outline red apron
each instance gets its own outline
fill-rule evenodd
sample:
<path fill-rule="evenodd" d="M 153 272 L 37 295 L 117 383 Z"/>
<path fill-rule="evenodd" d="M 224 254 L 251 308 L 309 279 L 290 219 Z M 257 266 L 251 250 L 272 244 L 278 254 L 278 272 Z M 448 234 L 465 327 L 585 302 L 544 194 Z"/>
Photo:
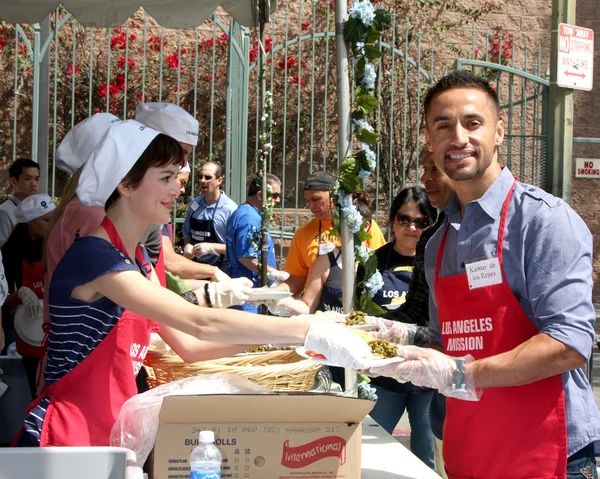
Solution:
<path fill-rule="evenodd" d="M 46 388 L 42 395 L 28 407 L 28 413 L 34 408 L 47 396 L 51 397 L 43 423 L 40 439 L 40 446 L 108 446 L 111 430 L 124 402 L 137 393 L 136 378 L 148 350 L 150 332 L 157 324 L 126 309 L 116 324 L 109 333 L 93 351 L 80 363 L 62 378 Z M 124 253 L 125 248 L 112 222 L 106 217 L 102 223 L 113 245 Z M 136 251 L 136 258 L 146 263 L 139 247 Z"/>
<path fill-rule="evenodd" d="M 496 479 L 551 479 L 566 479 L 567 449 L 566 415 L 561 375 L 557 375 L 525 386 L 486 389 L 480 401 L 474 402 L 448 398 L 446 416 L 443 433 L 443 455 L 449 479 L 477 478 Z M 514 188 L 514 183 L 503 204 L 497 246 L 497 254 L 503 277 L 503 283 L 469 290 L 467 273 L 440 278 L 439 274 L 449 225 L 445 229 L 437 257 L 434 285 L 444 348 L 450 356 L 463 356 L 469 353 L 477 360 L 509 351 L 536 335 L 538 331 L 520 306 L 506 280 L 502 266 L 502 254 L 508 207 Z M 472 332 L 460 334 L 457 330 L 464 330 L 467 324 Z M 450 341 L 461 348 L 449 348 Z M 448 349 L 463 349 L 457 352 Z"/>
<path fill-rule="evenodd" d="M 39 299 L 43 299 L 44 295 L 44 270 L 41 262 L 30 263 L 24 260 L 22 262 L 22 278 L 21 285 L 30 289 L 36 294 Z M 28 357 L 41 357 L 44 352 L 44 348 L 41 346 L 33 346 L 23 341 L 17 333 L 16 335 L 16 343 L 17 351 L 21 356 Z"/>

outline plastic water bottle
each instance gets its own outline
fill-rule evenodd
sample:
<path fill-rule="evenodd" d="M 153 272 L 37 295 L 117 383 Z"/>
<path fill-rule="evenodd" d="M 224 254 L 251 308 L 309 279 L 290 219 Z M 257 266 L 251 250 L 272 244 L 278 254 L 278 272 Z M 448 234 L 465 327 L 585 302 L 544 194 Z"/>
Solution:
<path fill-rule="evenodd" d="M 199 434 L 199 444 L 192 452 L 190 458 L 190 463 L 191 479 L 221 479 L 221 473 L 222 455 L 219 450 L 214 444 L 214 431 L 201 431 Z"/>

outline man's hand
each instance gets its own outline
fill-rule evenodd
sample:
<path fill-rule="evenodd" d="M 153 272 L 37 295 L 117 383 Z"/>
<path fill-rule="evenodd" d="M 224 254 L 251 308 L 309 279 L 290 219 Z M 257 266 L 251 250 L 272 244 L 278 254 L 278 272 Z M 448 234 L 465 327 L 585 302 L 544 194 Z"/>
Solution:
<path fill-rule="evenodd" d="M 268 273 L 268 278 L 274 283 L 273 286 L 276 286 L 284 282 L 288 279 L 290 275 L 287 272 L 278 270 L 269 270 Z"/>
<path fill-rule="evenodd" d="M 190 243 L 188 243 L 184 246 L 183 251 L 183 255 L 188 259 L 192 259 L 194 256 L 193 249 L 193 245 Z"/>
<path fill-rule="evenodd" d="M 212 245 L 212 243 L 204 242 L 200 242 L 202 243 L 198 243 L 193 246 L 193 254 L 196 258 L 200 258 L 207 255 L 212 254 L 217 254 L 214 249 Z"/>
<path fill-rule="evenodd" d="M 367 316 L 366 319 L 374 330 L 375 331 L 370 331 L 379 339 L 384 340 L 401 345 L 406 345 L 413 344 L 415 335 L 417 329 L 417 325 L 404 323 L 371 316 Z"/>
<path fill-rule="evenodd" d="M 406 361 L 369 369 L 369 375 L 390 377 L 400 382 L 411 382 L 418 386 L 424 386 L 437 389 L 445 396 L 472 401 L 478 401 L 481 396 L 481 391 L 476 391 L 472 373 L 464 366 L 473 361 L 473 357 L 469 355 L 461 358 L 454 358 L 433 349 L 410 346 L 398 347 L 398 354 L 403 357 Z"/>

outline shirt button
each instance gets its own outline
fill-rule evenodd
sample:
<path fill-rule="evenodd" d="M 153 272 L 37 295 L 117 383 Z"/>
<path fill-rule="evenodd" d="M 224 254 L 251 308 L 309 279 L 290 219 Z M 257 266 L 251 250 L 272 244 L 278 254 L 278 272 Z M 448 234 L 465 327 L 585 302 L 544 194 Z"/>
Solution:
<path fill-rule="evenodd" d="M 129 259 L 125 259 L 125 263 L 127 264 L 131 264 L 131 261 Z"/>

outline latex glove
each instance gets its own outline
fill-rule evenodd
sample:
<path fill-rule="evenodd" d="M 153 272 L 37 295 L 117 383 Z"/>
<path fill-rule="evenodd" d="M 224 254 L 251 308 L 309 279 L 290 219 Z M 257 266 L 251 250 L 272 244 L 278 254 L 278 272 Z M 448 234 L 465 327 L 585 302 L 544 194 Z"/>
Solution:
<path fill-rule="evenodd" d="M 368 364 L 372 359 L 372 353 L 370 348 L 367 343 L 363 341 L 359 335 L 353 333 L 344 326 L 327 321 L 313 321 L 309 330 L 306 336 L 304 345 L 307 350 L 313 351 L 324 355 L 328 360 L 337 365 L 346 368 L 361 370 L 366 369 Z"/>
<path fill-rule="evenodd" d="M 190 243 L 189 243 L 184 246 L 183 251 L 184 257 L 189 258 L 187 259 L 192 259 L 194 255 L 193 252 L 193 245 Z"/>
<path fill-rule="evenodd" d="M 288 279 L 290 275 L 287 272 L 278 270 L 269 270 L 267 275 L 269 280 L 273 281 L 272 287 L 274 287 L 284 282 Z"/>
<path fill-rule="evenodd" d="M 385 376 L 393 378 L 400 382 L 411 382 L 415 385 L 438 389 L 444 396 L 477 402 L 481 396 L 482 392 L 475 389 L 473 375 L 465 373 L 463 383 L 458 387 L 453 387 L 454 373 L 457 368 L 457 359 L 463 360 L 466 365 L 474 360 L 471 355 L 459 358 L 452 357 L 431 348 L 422 348 L 415 346 L 399 346 L 398 354 L 405 358 L 404 362 L 394 363 L 385 366 L 370 368 L 369 374 L 375 376 Z"/>
<path fill-rule="evenodd" d="M 232 279 L 225 273 L 218 268 L 215 268 L 215 271 L 211 279 L 216 282 L 223 281 L 227 281 Z"/>
<path fill-rule="evenodd" d="M 203 243 L 198 243 L 193 246 L 193 254 L 196 258 L 200 258 L 207 255 L 212 254 L 217 254 L 213 248 L 212 243 L 202 242 Z"/>
<path fill-rule="evenodd" d="M 29 317 L 34 318 L 41 317 L 43 314 L 43 309 L 37 296 L 30 288 L 25 287 L 21 287 L 18 292 L 18 296 L 22 303 L 21 307 L 25 308 L 25 311 Z"/>
<path fill-rule="evenodd" d="M 413 344 L 416 331 L 417 331 L 417 325 L 404 323 L 371 316 L 367 316 L 366 319 L 374 330 L 370 332 L 378 339 L 384 340 L 401 345 L 406 345 Z"/>
<path fill-rule="evenodd" d="M 308 306 L 303 302 L 301 300 L 297 300 L 292 297 L 284 298 L 277 301 L 266 301 L 265 303 L 270 311 L 274 314 L 282 316 L 290 316 L 302 314 L 309 314 L 310 310 Z"/>
<path fill-rule="evenodd" d="M 252 290 L 253 282 L 247 278 L 234 278 L 227 281 L 212 282 L 208 284 L 208 290 L 209 298 L 213 308 L 227 308 L 231 306 L 244 304 L 248 300 L 249 294 Z"/>

